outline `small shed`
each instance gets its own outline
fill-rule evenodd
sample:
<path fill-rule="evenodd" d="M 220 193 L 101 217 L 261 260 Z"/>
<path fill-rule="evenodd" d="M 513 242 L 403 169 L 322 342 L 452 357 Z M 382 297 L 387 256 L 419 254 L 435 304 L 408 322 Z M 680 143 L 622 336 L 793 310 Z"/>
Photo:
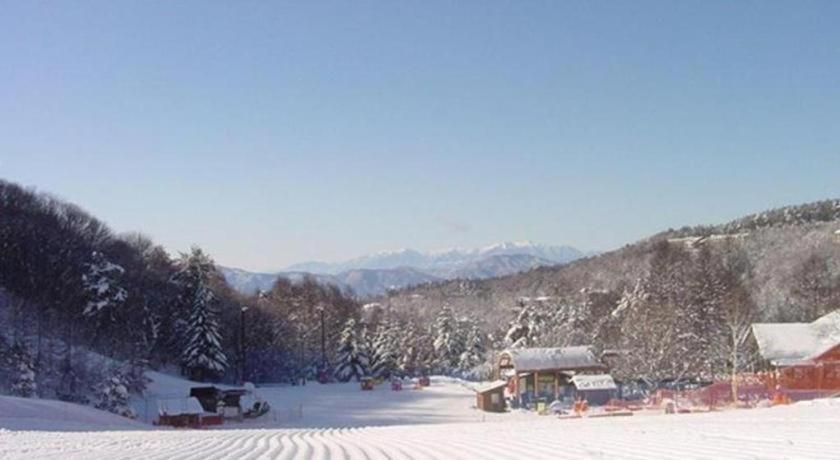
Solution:
<path fill-rule="evenodd" d="M 504 391 L 507 385 L 506 380 L 497 380 L 476 390 L 476 407 L 481 410 L 489 412 L 504 412 L 506 409 L 506 405 L 504 395 Z"/>
<path fill-rule="evenodd" d="M 607 374 L 595 374 L 591 375 L 576 375 L 571 378 L 571 382 L 575 389 L 575 396 L 584 399 L 591 405 L 604 405 L 608 403 L 610 399 L 614 398 L 617 392 L 617 387 L 611 375 Z"/>

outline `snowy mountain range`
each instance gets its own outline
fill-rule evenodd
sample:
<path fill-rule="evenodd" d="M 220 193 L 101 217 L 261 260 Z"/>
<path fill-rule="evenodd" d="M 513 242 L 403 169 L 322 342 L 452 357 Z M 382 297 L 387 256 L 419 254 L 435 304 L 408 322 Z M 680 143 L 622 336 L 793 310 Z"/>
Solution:
<path fill-rule="evenodd" d="M 261 290 L 268 290 L 276 279 L 281 276 L 296 280 L 307 274 L 315 276 L 318 281 L 333 284 L 343 288 L 351 288 L 357 295 L 368 296 L 380 294 L 392 289 L 456 278 L 477 279 L 497 277 L 530 270 L 537 267 L 564 264 L 588 255 L 574 247 L 542 245 L 527 242 L 507 242 L 476 249 L 466 249 L 458 248 L 425 252 L 409 249 L 381 252 L 335 263 L 317 262 L 308 262 L 296 264 L 274 273 L 256 273 L 234 268 L 220 267 L 229 284 L 239 291 L 248 294 Z"/>
<path fill-rule="evenodd" d="M 402 249 L 394 251 L 385 251 L 337 263 L 307 262 L 287 267 L 284 271 L 301 271 L 313 273 L 335 274 L 354 269 L 390 269 L 402 267 L 410 267 L 426 271 L 444 277 L 456 270 L 492 256 L 513 255 L 528 255 L 556 264 L 569 262 L 585 255 L 581 250 L 567 246 L 553 246 L 536 244 L 529 241 L 522 242 L 506 242 L 475 249 L 456 248 L 436 251 L 422 252 L 411 249 Z"/>

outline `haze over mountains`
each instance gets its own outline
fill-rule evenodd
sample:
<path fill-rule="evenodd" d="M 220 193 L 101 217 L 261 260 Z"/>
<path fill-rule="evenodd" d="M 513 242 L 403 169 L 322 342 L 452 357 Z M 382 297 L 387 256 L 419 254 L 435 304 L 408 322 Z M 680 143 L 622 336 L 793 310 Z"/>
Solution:
<path fill-rule="evenodd" d="M 525 241 L 521 242 L 506 242 L 475 249 L 458 248 L 426 252 L 409 249 L 380 252 L 337 263 L 309 262 L 295 264 L 275 273 L 256 273 L 234 268 L 220 267 L 229 284 L 241 292 L 248 293 L 269 289 L 276 279 L 281 276 L 294 280 L 300 279 L 307 274 L 313 275 L 317 280 L 352 289 L 359 296 L 377 295 L 392 289 L 451 279 L 484 279 L 517 273 L 538 267 L 564 264 L 590 254 L 569 246 L 542 245 Z"/>

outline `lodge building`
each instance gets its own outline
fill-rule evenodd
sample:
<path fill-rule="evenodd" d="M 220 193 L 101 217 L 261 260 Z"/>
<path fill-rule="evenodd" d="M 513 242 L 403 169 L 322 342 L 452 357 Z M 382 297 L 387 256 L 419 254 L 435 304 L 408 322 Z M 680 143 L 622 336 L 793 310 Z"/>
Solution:
<path fill-rule="evenodd" d="M 497 370 L 497 378 L 507 382 L 507 388 L 512 404 L 522 406 L 539 399 L 550 401 L 566 398 L 584 397 L 592 403 L 605 403 L 614 393 L 616 389 L 615 383 L 607 373 L 608 367 L 597 358 L 589 346 L 575 346 L 556 348 L 522 348 L 506 350 L 500 354 Z"/>
<path fill-rule="evenodd" d="M 840 309 L 821 317 L 810 323 L 757 323 L 752 325 L 752 331 L 762 358 L 773 371 L 772 386 L 779 390 L 787 392 L 796 399 L 815 397 L 840 390 Z"/>

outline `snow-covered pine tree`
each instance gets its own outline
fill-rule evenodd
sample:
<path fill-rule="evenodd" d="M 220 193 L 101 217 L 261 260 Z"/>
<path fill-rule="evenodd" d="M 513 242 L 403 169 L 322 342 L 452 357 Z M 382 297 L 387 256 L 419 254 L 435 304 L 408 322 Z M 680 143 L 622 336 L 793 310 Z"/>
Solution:
<path fill-rule="evenodd" d="M 145 372 L 148 366 L 148 362 L 143 359 L 136 358 L 124 362 L 118 369 L 118 372 L 121 377 L 123 383 L 129 392 L 130 393 L 140 394 L 146 389 L 147 385 L 151 381 L 146 377 Z"/>
<path fill-rule="evenodd" d="M 450 307 L 444 305 L 437 317 L 433 326 L 433 334 L 434 338 L 433 345 L 435 356 L 434 366 L 436 371 L 445 374 L 449 374 L 457 367 L 463 347 L 463 341 L 459 329 L 459 325 Z"/>
<path fill-rule="evenodd" d="M 108 411 L 129 418 L 136 418 L 136 413 L 128 406 L 129 393 L 127 381 L 126 377 L 120 369 L 114 369 L 107 375 L 102 383 L 97 386 L 97 401 L 94 406 L 99 409 Z"/>
<path fill-rule="evenodd" d="M 398 353 L 396 362 L 398 371 L 403 375 L 413 376 L 417 374 L 418 342 L 418 338 L 415 327 L 409 322 L 401 332 L 397 341 Z"/>
<path fill-rule="evenodd" d="M 346 383 L 352 379 L 358 380 L 367 375 L 368 358 L 365 353 L 362 345 L 355 319 L 351 318 L 346 321 L 342 331 L 338 351 L 338 361 L 335 371 L 335 375 L 338 380 Z"/>
<path fill-rule="evenodd" d="M 122 267 L 107 260 L 104 254 L 98 251 L 93 251 L 91 258 L 91 262 L 86 265 L 88 272 L 82 275 L 82 281 L 88 299 L 82 314 L 86 316 L 93 316 L 122 304 L 127 298 L 127 291 L 119 285 L 120 279 L 125 271 Z"/>
<path fill-rule="evenodd" d="M 397 369 L 397 363 L 399 347 L 399 342 L 397 332 L 397 325 L 389 320 L 381 323 L 377 329 L 372 342 L 372 352 L 370 368 L 370 374 L 375 377 L 384 378 L 389 378 Z"/>
<path fill-rule="evenodd" d="M 182 364 L 191 378 L 197 380 L 208 378 L 217 378 L 223 375 L 228 366 L 227 358 L 221 346 L 221 337 L 214 307 L 215 296 L 209 286 L 210 279 L 215 269 L 213 262 L 200 248 L 194 247 L 189 255 L 182 255 L 179 270 L 174 276 L 174 280 L 182 289 L 180 299 L 183 305 L 191 309 L 186 328 L 186 345 L 183 350 L 181 358 Z"/>
<path fill-rule="evenodd" d="M 516 318 L 511 324 L 505 336 L 505 342 L 507 346 L 513 348 L 533 345 L 537 338 L 543 326 L 542 316 L 537 313 L 532 305 L 525 300 L 520 299 L 517 303 L 515 310 Z"/>
<path fill-rule="evenodd" d="M 464 325 L 467 329 L 464 345 L 464 350 L 460 356 L 458 366 L 462 376 L 467 376 L 473 369 L 484 361 L 485 350 L 484 349 L 484 337 L 479 327 L 473 322 L 469 321 Z"/>
<path fill-rule="evenodd" d="M 9 356 L 11 375 L 11 393 L 17 396 L 27 398 L 35 396 L 37 390 L 34 360 L 31 354 L 21 344 L 16 344 L 11 348 Z"/>
<path fill-rule="evenodd" d="M 363 321 L 357 337 L 360 351 L 366 358 L 365 375 L 372 376 L 372 370 L 375 365 L 378 358 L 376 355 L 374 342 L 376 339 L 375 329 L 371 330 L 368 323 Z"/>
<path fill-rule="evenodd" d="M 415 367 L 415 375 L 427 375 L 435 371 L 439 359 L 434 347 L 434 326 L 433 324 L 424 329 L 416 333 L 417 340 L 416 344 Z"/>

